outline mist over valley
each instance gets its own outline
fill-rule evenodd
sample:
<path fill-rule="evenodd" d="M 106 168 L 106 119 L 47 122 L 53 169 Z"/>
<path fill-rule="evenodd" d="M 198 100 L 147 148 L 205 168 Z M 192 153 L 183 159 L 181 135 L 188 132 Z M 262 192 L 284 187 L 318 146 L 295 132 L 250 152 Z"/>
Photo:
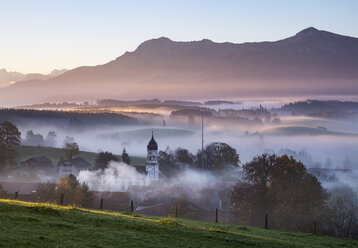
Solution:
<path fill-rule="evenodd" d="M 4 36 L 0 40 L 2 52 L 0 70 L 0 234 L 0 247 L 50 247 L 54 246 L 83 247 L 238 247 L 349 247 L 358 246 L 358 36 L 353 26 L 356 16 L 354 3 L 337 4 L 315 1 L 309 4 L 297 1 L 288 8 L 284 2 L 248 1 L 228 1 L 222 2 L 184 1 L 143 1 L 135 4 L 130 1 L 77 2 L 60 3 L 47 1 L 16 4 L 4 3 L 0 11 Z M 331 24 L 335 20 L 342 28 Z"/>

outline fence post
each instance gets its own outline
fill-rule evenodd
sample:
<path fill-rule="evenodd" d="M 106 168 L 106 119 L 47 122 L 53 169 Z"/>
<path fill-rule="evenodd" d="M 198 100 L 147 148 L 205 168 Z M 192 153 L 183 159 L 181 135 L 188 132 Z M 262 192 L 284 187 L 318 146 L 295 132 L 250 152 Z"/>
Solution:
<path fill-rule="evenodd" d="M 175 205 L 175 218 L 179 217 L 178 216 L 178 207 L 179 206 Z"/>
<path fill-rule="evenodd" d="M 216 221 L 214 222 L 218 223 L 218 208 L 216 208 Z"/>
<path fill-rule="evenodd" d="M 19 198 L 18 197 L 18 191 L 16 191 L 15 194 L 15 199 Z"/>
<path fill-rule="evenodd" d="M 100 210 L 104 209 L 103 208 L 103 198 L 101 198 L 100 206 Z"/>
<path fill-rule="evenodd" d="M 269 228 L 268 227 L 268 215 L 266 212 L 265 217 L 265 229 Z"/>
<path fill-rule="evenodd" d="M 317 223 L 318 222 L 314 221 L 314 235 L 318 234 L 317 233 Z"/>
<path fill-rule="evenodd" d="M 134 209 L 133 200 L 131 200 L 130 210 L 131 212 L 131 216 L 133 213 Z"/>
<path fill-rule="evenodd" d="M 60 199 L 60 205 L 63 205 L 64 195 L 62 192 Z"/>

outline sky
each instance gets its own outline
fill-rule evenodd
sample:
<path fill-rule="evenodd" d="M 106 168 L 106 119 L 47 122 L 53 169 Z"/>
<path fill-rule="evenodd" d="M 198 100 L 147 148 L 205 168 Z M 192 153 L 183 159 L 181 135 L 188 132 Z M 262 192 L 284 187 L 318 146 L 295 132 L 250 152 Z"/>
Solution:
<path fill-rule="evenodd" d="M 79 66 L 103 64 L 112 60 L 121 55 L 126 51 L 133 51 L 143 41 L 164 36 L 176 41 L 186 41 L 208 39 L 218 42 L 228 42 L 239 43 L 253 41 L 273 41 L 291 36 L 303 29 L 312 26 L 318 29 L 355 37 L 358 37 L 358 1 L 354 0 L 222 0 L 118 0 L 31 0 L 0 0 L 0 68 L 25 73 L 48 73 L 54 69 L 71 69 Z"/>

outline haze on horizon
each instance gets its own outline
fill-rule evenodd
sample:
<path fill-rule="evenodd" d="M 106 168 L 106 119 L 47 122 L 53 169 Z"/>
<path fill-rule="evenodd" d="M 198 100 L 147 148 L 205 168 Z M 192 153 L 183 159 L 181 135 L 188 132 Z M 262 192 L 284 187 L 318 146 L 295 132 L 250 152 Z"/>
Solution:
<path fill-rule="evenodd" d="M 161 1 L 157 0 L 145 1 L 42 1 L 0 1 L 0 28 L 2 35 L 0 42 L 0 68 L 23 73 L 38 73 L 47 74 L 54 69 L 71 69 L 79 66 L 104 64 L 121 55 L 126 51 L 133 51 L 142 41 L 164 36 L 176 41 L 186 41 L 208 39 L 218 42 L 231 42 L 236 43 L 261 41 L 268 40 L 273 41 L 294 35 L 298 31 L 308 27 L 313 26 L 319 29 L 354 37 L 358 37 L 356 9 L 358 9 L 358 2 L 353 0 L 341 1 L 328 0 L 306 1 L 285 1 L 281 0 L 269 1 L 262 0 L 254 1 L 192 1 L 187 0 L 179 1 Z"/>

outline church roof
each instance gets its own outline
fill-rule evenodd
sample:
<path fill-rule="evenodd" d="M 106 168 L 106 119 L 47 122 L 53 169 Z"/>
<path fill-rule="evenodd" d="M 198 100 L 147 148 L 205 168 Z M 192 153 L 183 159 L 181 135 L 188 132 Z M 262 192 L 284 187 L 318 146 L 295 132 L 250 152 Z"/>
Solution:
<path fill-rule="evenodd" d="M 147 146 L 147 149 L 150 150 L 158 150 L 158 145 L 154 138 L 153 133 L 152 131 L 152 137 Z"/>

